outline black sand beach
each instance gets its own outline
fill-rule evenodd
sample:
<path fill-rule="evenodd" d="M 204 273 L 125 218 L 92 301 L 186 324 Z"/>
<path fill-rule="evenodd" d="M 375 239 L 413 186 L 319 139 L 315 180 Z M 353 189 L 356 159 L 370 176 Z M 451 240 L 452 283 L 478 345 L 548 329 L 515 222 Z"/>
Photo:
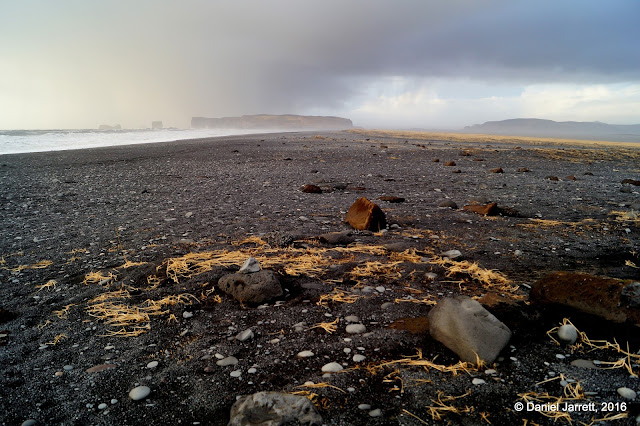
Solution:
<path fill-rule="evenodd" d="M 611 411 L 568 413 L 574 424 L 607 418 L 616 424 L 633 424 L 640 411 L 637 400 L 625 400 L 616 391 L 623 386 L 640 392 L 638 359 L 628 356 L 631 368 L 583 368 L 570 364 L 575 358 L 613 363 L 624 356 L 613 350 L 558 346 L 546 333 L 567 318 L 592 339 L 616 340 L 635 355 L 640 348 L 637 325 L 617 323 L 568 308 L 530 303 L 529 292 L 536 281 L 553 271 L 575 272 L 638 281 L 640 261 L 640 186 L 640 147 L 495 140 L 460 142 L 357 132 L 309 132 L 241 136 L 106 148 L 0 156 L 0 424 L 15 425 L 32 418 L 38 424 L 117 425 L 227 424 L 236 397 L 261 391 L 300 392 L 313 400 L 326 425 L 394 424 L 554 424 L 555 418 L 536 411 L 515 411 L 514 404 L 534 395 L 566 396 L 567 383 L 580 383 L 580 401 L 614 404 Z M 429 336 L 426 315 L 438 299 L 460 294 L 476 297 L 514 333 L 497 362 L 480 369 L 455 367 L 459 357 Z M 285 290 L 283 296 L 260 306 L 240 303 L 218 289 L 218 278 L 238 270 L 244 258 L 252 255 L 275 270 Z M 381 232 L 353 231 L 349 245 L 332 245 L 317 240 L 320 234 L 351 229 L 343 222 L 347 209 L 361 196 L 377 203 L 385 213 L 389 227 Z M 224 253 L 234 260 L 202 269 L 171 269 L 173 259 L 200 252 Z M 487 278 L 451 268 L 441 253 L 458 249 L 456 261 L 500 274 Z M 111 324 L 95 305 L 130 308 L 119 315 L 149 315 Z M 479 204 L 496 202 L 501 214 L 486 217 L 461 208 L 475 201 Z M 347 334 L 344 328 L 353 314 L 367 328 L 365 334 Z M 151 393 L 145 400 L 131 401 L 129 391 L 139 385 L 149 386 Z M 345 363 L 344 370 L 323 379 L 322 366 L 331 362 Z M 216 360 L 232 355 L 239 361 L 235 366 L 217 366 Z M 323 193 L 303 193 L 300 186 L 315 183 Z M 242 342 L 234 337 L 249 328 L 254 336 Z M 381 196 L 403 197 L 404 203 L 378 200 Z M 459 208 L 438 207 L 446 199 L 455 202 Z M 295 356 L 305 350 L 315 353 L 306 359 Z M 418 363 L 427 359 L 445 370 Z"/>

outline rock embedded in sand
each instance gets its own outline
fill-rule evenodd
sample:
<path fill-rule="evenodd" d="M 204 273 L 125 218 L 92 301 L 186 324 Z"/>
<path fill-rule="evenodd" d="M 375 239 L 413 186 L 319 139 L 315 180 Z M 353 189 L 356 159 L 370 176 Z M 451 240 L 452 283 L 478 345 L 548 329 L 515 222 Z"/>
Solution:
<path fill-rule="evenodd" d="M 146 398 L 150 395 L 151 391 L 150 387 L 144 386 L 139 386 L 134 388 L 129 392 L 129 396 L 132 400 L 136 401 L 141 400 Z"/>
<path fill-rule="evenodd" d="M 498 168 L 490 169 L 489 171 L 492 173 L 504 173 L 503 169 L 500 167 Z"/>
<path fill-rule="evenodd" d="M 302 186 L 300 190 L 305 193 L 322 193 L 322 189 L 319 187 L 315 185 L 311 184 L 306 184 Z"/>
<path fill-rule="evenodd" d="M 386 227 L 386 218 L 384 212 L 374 203 L 364 197 L 361 197 L 353 203 L 346 214 L 345 221 L 354 228 L 360 230 L 380 231 Z"/>
<path fill-rule="evenodd" d="M 493 216 L 497 215 L 499 210 L 497 204 L 498 203 L 489 203 L 485 205 L 467 205 L 463 206 L 463 210 L 470 211 L 481 215 L 488 216 Z"/>
<path fill-rule="evenodd" d="M 444 164 L 444 165 L 449 167 L 456 166 L 456 163 L 454 161 L 450 161 Z"/>
<path fill-rule="evenodd" d="M 636 186 L 640 186 L 640 180 L 627 179 L 623 179 L 621 183 L 623 184 L 627 184 Z"/>
<path fill-rule="evenodd" d="M 438 206 L 438 207 L 445 208 L 458 209 L 458 205 L 454 202 L 451 200 L 444 200 L 446 201 L 442 201 Z"/>
<path fill-rule="evenodd" d="M 366 331 L 366 326 L 362 324 L 358 323 L 356 324 L 350 324 L 346 326 L 346 332 L 349 334 L 358 334 L 365 333 Z"/>
<path fill-rule="evenodd" d="M 312 402 L 304 396 L 275 392 L 259 392 L 254 394 L 242 396 L 232 405 L 228 426 L 241 426 L 252 425 L 273 426 L 296 423 L 296 424 L 315 425 L 322 425 L 322 419 Z"/>
<path fill-rule="evenodd" d="M 360 354 L 355 354 L 352 359 L 354 362 L 358 363 L 363 361 L 367 358 L 364 355 Z"/>
<path fill-rule="evenodd" d="M 432 337 L 442 343 L 458 355 L 462 361 L 474 363 L 479 359 L 489 363 L 493 362 L 501 351 L 507 344 L 512 334 L 509 328 L 488 311 L 478 302 L 466 296 L 442 299 L 429 313 L 429 330 Z"/>
<path fill-rule="evenodd" d="M 548 304 L 565 306 L 615 322 L 628 322 L 633 324 L 640 325 L 640 309 L 630 306 L 627 298 L 623 296 L 623 291 L 633 282 L 613 278 L 601 277 L 582 273 L 566 272 L 561 271 L 549 274 L 534 283 L 530 295 L 531 302 L 535 304 Z"/>
<path fill-rule="evenodd" d="M 324 373 L 334 373 L 343 370 L 343 366 L 336 362 L 332 362 L 327 364 L 326 364 L 322 367 L 321 371 Z"/>
<path fill-rule="evenodd" d="M 312 351 L 306 350 L 298 353 L 297 356 L 299 358 L 306 358 L 314 356 L 314 354 Z"/>
<path fill-rule="evenodd" d="M 152 361 L 147 364 L 146 368 L 151 369 L 152 369 L 158 366 L 158 361 Z"/>
<path fill-rule="evenodd" d="M 221 290 L 230 295 L 240 302 L 259 304 L 277 297 L 282 296 L 283 292 L 280 282 L 277 276 L 273 271 L 267 270 L 262 270 L 251 274 L 238 273 L 226 275 L 219 279 L 218 284 Z"/>
<path fill-rule="evenodd" d="M 235 339 L 241 342 L 243 342 L 250 339 L 254 337 L 254 332 L 250 329 L 246 329 L 235 336 Z"/>
<path fill-rule="evenodd" d="M 352 231 L 343 231 L 341 232 L 337 232 L 325 233 L 318 236 L 319 240 L 324 243 L 334 245 L 345 245 L 349 244 L 356 239 L 352 236 Z"/>
<path fill-rule="evenodd" d="M 249 257 L 243 264 L 238 272 L 247 274 L 251 273 L 255 273 L 260 271 L 260 266 L 258 261 L 253 257 Z"/>

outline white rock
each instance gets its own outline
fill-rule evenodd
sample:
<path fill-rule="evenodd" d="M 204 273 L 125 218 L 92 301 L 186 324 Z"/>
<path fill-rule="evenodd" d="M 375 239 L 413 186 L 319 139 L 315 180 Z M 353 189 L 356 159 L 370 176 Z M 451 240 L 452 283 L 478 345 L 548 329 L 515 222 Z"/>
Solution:
<path fill-rule="evenodd" d="M 236 378 L 240 377 L 242 373 L 240 370 L 235 370 L 230 373 L 230 376 Z"/>
<path fill-rule="evenodd" d="M 102 410 L 106 409 L 108 405 L 106 403 L 103 403 L 99 404 L 97 408 L 100 410 Z"/>
<path fill-rule="evenodd" d="M 158 366 L 158 361 L 152 361 L 148 363 L 146 367 L 150 369 L 154 368 Z"/>
<path fill-rule="evenodd" d="M 479 385 L 486 384 L 486 381 L 482 379 L 478 378 L 474 378 L 472 381 L 472 384 L 475 385 Z"/>
<path fill-rule="evenodd" d="M 358 407 L 358 409 L 363 410 L 369 410 L 371 409 L 371 405 L 369 404 L 359 404 Z"/>
<path fill-rule="evenodd" d="M 353 356 L 353 361 L 356 362 L 361 362 L 365 360 L 367 358 L 363 355 L 361 354 L 357 354 Z"/>
<path fill-rule="evenodd" d="M 576 342 L 578 337 L 578 333 L 576 328 L 570 324 L 565 324 L 560 327 L 557 332 L 558 336 L 562 341 L 572 344 Z"/>
<path fill-rule="evenodd" d="M 230 356 L 216 362 L 217 365 L 220 366 L 229 366 L 238 364 L 238 359 L 232 356 Z"/>
<path fill-rule="evenodd" d="M 257 260 L 253 257 L 249 257 L 243 264 L 240 269 L 239 272 L 244 273 L 252 273 L 259 272 L 260 270 L 260 266 Z"/>
<path fill-rule="evenodd" d="M 360 334 L 366 332 L 366 326 L 362 324 L 350 324 L 346 326 L 346 332 L 350 334 Z"/>
<path fill-rule="evenodd" d="M 184 311 L 182 317 L 183 315 L 183 318 L 187 319 L 193 317 L 193 313 L 186 311 Z"/>
<path fill-rule="evenodd" d="M 257 371 L 257 369 L 253 367 L 252 367 L 247 370 L 248 375 L 249 374 L 255 374 Z"/>
<path fill-rule="evenodd" d="M 617 389 L 617 393 L 622 397 L 626 399 L 632 400 L 636 398 L 637 395 L 635 391 L 629 388 L 625 387 L 621 387 Z"/>
<path fill-rule="evenodd" d="M 376 289 L 375 290 L 379 292 L 380 293 L 384 293 L 385 289 L 386 290 L 384 286 L 378 286 L 374 288 Z"/>
<path fill-rule="evenodd" d="M 486 369 L 484 373 L 488 375 L 492 375 L 496 374 L 496 370 L 494 369 Z"/>
<path fill-rule="evenodd" d="M 432 272 L 428 272 L 424 274 L 427 279 L 433 280 L 437 278 L 437 274 Z"/>
<path fill-rule="evenodd" d="M 133 400 L 135 401 L 144 399 L 148 397 L 151 392 L 150 388 L 146 386 L 140 386 L 133 388 L 129 393 L 129 397 Z"/>
<path fill-rule="evenodd" d="M 344 353 L 348 354 L 351 353 L 352 349 L 351 351 L 351 348 L 345 348 L 343 349 Z"/>
<path fill-rule="evenodd" d="M 350 316 L 345 317 L 345 321 L 349 322 L 350 323 L 357 323 L 359 322 L 359 318 L 357 316 L 353 315 L 348 315 Z"/>
<path fill-rule="evenodd" d="M 312 351 L 306 350 L 304 351 L 302 351 L 297 354 L 297 357 L 301 358 L 305 358 L 314 356 L 314 354 Z"/>
<path fill-rule="evenodd" d="M 237 340 L 243 342 L 254 337 L 254 334 L 252 330 L 250 329 L 246 329 L 238 334 L 235 338 Z"/>
<path fill-rule="evenodd" d="M 321 370 L 324 373 L 334 373 L 343 370 L 343 366 L 336 362 L 332 362 L 323 366 Z"/>

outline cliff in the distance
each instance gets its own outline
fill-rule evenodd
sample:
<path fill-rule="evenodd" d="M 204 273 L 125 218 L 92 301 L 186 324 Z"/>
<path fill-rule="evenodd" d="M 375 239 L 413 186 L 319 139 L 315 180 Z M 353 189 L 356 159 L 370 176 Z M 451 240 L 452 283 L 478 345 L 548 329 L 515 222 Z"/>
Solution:
<path fill-rule="evenodd" d="M 351 120 L 345 118 L 325 116 L 278 115 L 270 115 L 263 114 L 259 115 L 247 115 L 236 117 L 210 118 L 200 117 L 193 117 L 191 123 L 191 128 L 220 128 L 243 129 L 272 129 L 295 130 L 334 130 L 347 129 L 353 126 Z"/>

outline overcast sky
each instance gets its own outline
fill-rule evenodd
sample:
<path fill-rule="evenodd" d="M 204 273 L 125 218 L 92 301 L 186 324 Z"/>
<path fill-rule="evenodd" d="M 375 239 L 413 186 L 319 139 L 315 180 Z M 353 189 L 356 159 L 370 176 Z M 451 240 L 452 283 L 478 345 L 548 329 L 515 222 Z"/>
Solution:
<path fill-rule="evenodd" d="M 338 115 L 353 119 L 355 125 L 370 127 L 458 128 L 485 121 L 524 117 L 631 124 L 640 122 L 640 0 L 446 0 L 351 1 L 347 0 L 269 0 L 233 1 L 190 0 L 80 1 L 23 0 L 0 2 L 0 128 L 94 128 L 101 124 L 120 124 L 126 127 L 149 127 L 152 120 L 162 120 L 166 126 L 188 127 L 192 116 L 212 117 L 261 113 L 284 113 Z"/>

